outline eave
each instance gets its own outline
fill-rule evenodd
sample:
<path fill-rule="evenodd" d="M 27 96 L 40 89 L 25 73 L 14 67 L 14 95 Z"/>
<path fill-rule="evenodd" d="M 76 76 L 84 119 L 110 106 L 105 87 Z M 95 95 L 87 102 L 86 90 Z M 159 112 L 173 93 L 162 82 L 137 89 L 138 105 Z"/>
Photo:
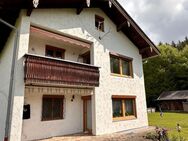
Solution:
<path fill-rule="evenodd" d="M 160 52 L 155 45 L 149 38 L 136 23 L 124 9 L 117 1 L 118 0 L 111 0 L 112 2 L 112 6 L 110 9 L 108 5 L 108 0 L 91 0 L 90 8 L 98 8 L 102 9 L 107 16 L 112 20 L 117 27 L 117 32 L 122 32 L 137 46 L 142 57 L 144 59 L 151 57 L 156 56 L 160 54 Z M 27 9 L 27 13 L 28 17 L 32 12 L 33 7 L 32 2 L 32 0 L 28 0 L 24 1 L 20 0 L 3 0 L 0 4 L 0 18 L 1 18 L 12 24 L 15 24 L 15 22 L 19 14 L 21 8 L 22 9 Z M 84 8 L 88 8 L 86 4 L 85 0 L 52 0 L 54 1 L 48 0 L 40 0 L 38 8 L 40 9 L 45 8 L 75 8 L 75 14 L 81 14 L 82 10 L 84 10 Z M 3 30 L 0 30 L 0 53 L 3 48 L 8 37 L 11 31 L 10 29 L 0 23 L 0 28 Z"/>

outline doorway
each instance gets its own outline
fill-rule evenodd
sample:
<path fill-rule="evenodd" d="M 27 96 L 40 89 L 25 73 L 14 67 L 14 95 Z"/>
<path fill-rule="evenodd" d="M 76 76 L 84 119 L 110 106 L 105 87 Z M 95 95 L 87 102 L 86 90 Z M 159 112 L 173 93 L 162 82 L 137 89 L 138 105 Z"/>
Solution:
<path fill-rule="evenodd" d="M 92 133 L 92 109 L 91 96 L 84 96 L 82 97 L 83 101 L 83 131 L 86 133 Z"/>

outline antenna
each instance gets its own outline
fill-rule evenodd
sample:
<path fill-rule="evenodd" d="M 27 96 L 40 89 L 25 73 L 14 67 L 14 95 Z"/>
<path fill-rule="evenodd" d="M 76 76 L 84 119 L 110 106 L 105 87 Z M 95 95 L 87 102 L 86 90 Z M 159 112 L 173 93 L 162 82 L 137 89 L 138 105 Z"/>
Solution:
<path fill-rule="evenodd" d="M 102 40 L 106 35 L 110 33 L 111 29 L 109 28 L 108 32 L 107 32 L 101 36 L 99 36 L 99 39 Z"/>

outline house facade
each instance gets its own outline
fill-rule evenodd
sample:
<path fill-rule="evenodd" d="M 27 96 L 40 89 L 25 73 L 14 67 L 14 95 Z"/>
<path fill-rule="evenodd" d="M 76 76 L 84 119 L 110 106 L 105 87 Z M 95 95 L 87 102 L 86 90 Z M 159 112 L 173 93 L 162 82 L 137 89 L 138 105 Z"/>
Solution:
<path fill-rule="evenodd" d="M 135 23 L 132 19 L 127 18 L 123 24 L 116 25 L 111 17 L 103 10 L 99 7 L 90 7 L 82 10 L 76 13 L 74 8 L 46 9 L 34 9 L 28 17 L 27 10 L 21 10 L 16 22 L 16 26 L 19 30 L 19 37 L 15 69 L 14 90 L 13 88 L 14 97 L 12 105 L 12 110 L 10 126 L 9 140 L 13 141 L 28 140 L 34 140 L 82 132 L 91 133 L 94 135 L 98 135 L 145 127 L 148 126 L 143 70 L 142 59 L 157 55 L 159 52 L 149 39 Z M 7 102 L 11 63 L 12 46 L 14 42 L 14 32 L 12 31 L 1 54 L 0 74 L 2 78 L 0 92 L 5 94 L 5 98 L 1 97 L 1 101 L 5 103 L 0 103 L 0 107 L 4 107 L 1 112 L 6 115 Z M 0 119 L 3 126 L 0 138 L 3 139 L 5 133 L 4 129 L 6 116 Z M 114 1 L 111 10 L 117 9 L 118 2 Z"/>

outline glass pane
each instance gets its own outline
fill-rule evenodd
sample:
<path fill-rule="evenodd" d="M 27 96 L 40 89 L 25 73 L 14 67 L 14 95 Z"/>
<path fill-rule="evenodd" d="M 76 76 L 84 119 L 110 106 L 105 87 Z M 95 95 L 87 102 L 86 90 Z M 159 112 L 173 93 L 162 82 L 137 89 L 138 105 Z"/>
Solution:
<path fill-rule="evenodd" d="M 43 109 L 42 114 L 42 119 L 45 119 L 43 120 L 48 119 L 52 119 L 52 99 L 48 98 L 43 98 L 43 104 L 42 111 Z"/>
<path fill-rule="evenodd" d="M 53 57 L 53 50 L 51 50 L 47 49 L 46 52 L 46 56 L 51 57 Z"/>
<path fill-rule="evenodd" d="M 120 74 L 120 68 L 119 63 L 119 59 L 114 57 L 110 57 L 111 69 L 112 74 L 113 73 Z"/>
<path fill-rule="evenodd" d="M 129 62 L 124 60 L 122 60 L 122 71 L 123 75 L 130 75 L 130 73 L 129 68 L 130 70 L 129 66 Z"/>
<path fill-rule="evenodd" d="M 60 51 L 56 51 L 56 55 L 55 53 L 56 56 L 54 57 L 62 59 L 62 52 Z"/>
<path fill-rule="evenodd" d="M 87 100 L 87 129 L 91 130 L 92 128 L 92 107 L 91 100 Z"/>
<path fill-rule="evenodd" d="M 63 112 L 62 114 L 63 108 L 63 99 L 59 98 L 54 98 L 53 101 L 53 119 L 62 118 L 62 116 Z"/>
<path fill-rule="evenodd" d="M 122 111 L 122 100 L 114 100 L 113 98 L 112 102 L 113 108 L 113 117 L 122 117 L 123 116 Z"/>
<path fill-rule="evenodd" d="M 125 101 L 125 116 L 135 115 L 134 114 L 133 103 L 133 99 L 128 99 L 126 100 Z"/>

